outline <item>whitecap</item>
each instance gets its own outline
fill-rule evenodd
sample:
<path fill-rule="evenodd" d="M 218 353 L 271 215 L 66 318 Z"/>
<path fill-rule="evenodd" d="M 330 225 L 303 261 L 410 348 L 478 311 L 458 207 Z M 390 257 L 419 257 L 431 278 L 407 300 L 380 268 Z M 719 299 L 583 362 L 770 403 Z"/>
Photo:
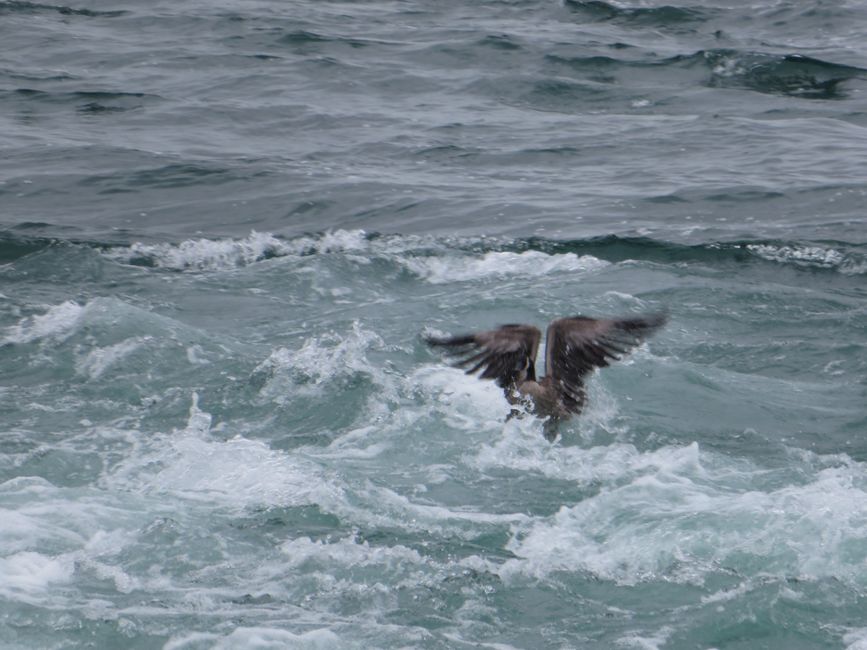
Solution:
<path fill-rule="evenodd" d="M 260 395 L 279 403 L 285 402 L 291 393 L 300 391 L 317 392 L 322 384 L 339 378 L 361 373 L 373 376 L 377 374 L 366 357 L 368 349 L 381 349 L 385 345 L 381 337 L 374 332 L 364 329 L 358 321 L 354 321 L 351 330 L 345 334 L 330 332 L 308 338 L 299 349 L 277 348 L 252 371 L 252 378 L 261 383 Z"/>
<path fill-rule="evenodd" d="M 329 650 L 350 647 L 354 647 L 350 640 L 342 638 L 330 630 L 323 628 L 297 633 L 282 629 L 263 627 L 237 627 L 230 633 L 222 636 L 216 633 L 194 632 L 175 635 L 163 646 L 163 650 L 181 650 L 200 649 L 204 643 L 213 650 L 225 650 L 237 648 L 255 648 L 259 650 L 282 650 L 289 648 L 300 650 Z"/>
<path fill-rule="evenodd" d="M 538 277 L 553 273 L 568 272 L 573 273 L 592 272 L 610 265 L 609 263 L 589 255 L 579 256 L 573 253 L 553 254 L 530 250 L 519 253 L 509 252 L 489 252 L 480 256 L 454 257 L 408 257 L 401 261 L 411 271 L 432 284 L 469 281 L 518 275 Z"/>
<path fill-rule="evenodd" d="M 153 338 L 149 336 L 132 337 L 115 344 L 103 347 L 94 348 L 78 359 L 76 363 L 76 369 L 79 374 L 85 375 L 92 379 L 98 379 L 107 370 L 132 353 L 139 349 Z"/>
<path fill-rule="evenodd" d="M 480 381 L 458 369 L 444 366 L 425 366 L 412 373 L 407 380 L 408 385 L 418 387 L 431 398 L 435 412 L 447 422 L 450 427 L 468 430 L 490 429 L 500 426 L 505 420 L 511 409 L 503 394 L 503 390 L 493 382 Z"/>
<path fill-rule="evenodd" d="M 843 642 L 847 644 L 845 650 L 867 650 L 867 627 L 855 628 L 848 631 L 843 635 Z"/>
<path fill-rule="evenodd" d="M 770 261 L 803 267 L 827 269 L 833 269 L 845 275 L 858 275 L 867 272 L 867 259 L 855 253 L 846 253 L 837 249 L 814 245 L 793 245 L 749 244 L 745 248 L 760 258 Z"/>
<path fill-rule="evenodd" d="M 281 550 L 287 557 L 287 567 L 297 568 L 311 562 L 324 567 L 330 571 L 336 566 L 356 567 L 377 566 L 389 567 L 399 564 L 407 563 L 413 565 L 427 564 L 427 560 L 415 550 L 398 544 L 390 546 L 371 546 L 366 540 L 361 541 L 353 537 L 344 538 L 333 541 L 314 541 L 307 537 L 300 537 L 281 544 Z"/>
<path fill-rule="evenodd" d="M 185 240 L 179 243 L 148 244 L 137 242 L 129 246 L 104 249 L 101 253 L 109 258 L 122 263 L 140 263 L 144 261 L 156 267 L 184 271 L 225 270 L 246 266 L 269 258 L 341 251 L 362 251 L 368 249 L 367 234 L 362 230 L 335 230 L 316 236 L 306 236 L 293 239 L 283 239 L 271 233 L 251 232 L 249 236 L 238 239 L 234 238 L 216 239 L 201 238 Z"/>
<path fill-rule="evenodd" d="M 785 578 L 817 579 L 831 577 L 862 586 L 867 583 L 867 549 L 859 541 L 867 536 L 867 490 L 853 479 L 864 472 L 860 464 L 822 469 L 810 484 L 790 485 L 768 492 L 750 490 L 750 476 L 726 469 L 715 473 L 704 469 L 700 463 L 678 467 L 676 462 L 673 467 L 641 473 L 624 484 L 605 489 L 575 505 L 562 507 L 556 514 L 517 531 L 507 546 L 518 558 L 508 560 L 501 569 L 502 576 L 526 575 L 540 577 L 557 571 L 584 572 L 623 584 L 662 579 L 698 584 L 722 565 L 743 575 L 765 574 Z"/>
<path fill-rule="evenodd" d="M 22 551 L 0 558 L 0 596 L 12 600 L 24 600 L 30 602 L 36 597 L 45 595 L 54 585 L 71 582 L 75 568 L 73 555 L 67 554 L 53 556 L 31 551 Z"/>
<path fill-rule="evenodd" d="M 614 642 L 619 646 L 625 648 L 634 648 L 640 650 L 660 650 L 667 642 L 675 630 L 669 626 L 665 626 L 652 635 L 644 634 L 637 632 L 633 632 L 622 636 Z"/>
<path fill-rule="evenodd" d="M 285 506 L 327 503 L 332 500 L 332 491 L 340 489 L 327 483 L 318 467 L 308 460 L 273 450 L 260 441 L 250 440 L 237 436 L 225 441 L 202 438 L 201 430 L 210 422 L 198 416 L 192 430 L 165 437 L 160 435 L 151 449 L 123 461 L 107 480 L 109 485 L 135 490 L 150 494 L 168 492 L 190 499 L 213 502 L 228 507 L 243 507 L 251 505 L 266 505 Z"/>
<path fill-rule="evenodd" d="M 66 301 L 58 305 L 48 307 L 45 313 L 24 318 L 17 324 L 6 328 L 5 336 L 0 340 L 0 344 L 25 344 L 36 340 L 48 338 L 59 341 L 63 341 L 74 333 L 84 314 L 85 308 L 73 301 Z"/>
<path fill-rule="evenodd" d="M 836 268 L 844 261 L 844 254 L 834 249 L 814 246 L 784 245 L 780 246 L 764 244 L 749 244 L 746 248 L 761 258 L 771 261 L 796 264 L 806 266 L 813 266 L 823 268 Z"/>

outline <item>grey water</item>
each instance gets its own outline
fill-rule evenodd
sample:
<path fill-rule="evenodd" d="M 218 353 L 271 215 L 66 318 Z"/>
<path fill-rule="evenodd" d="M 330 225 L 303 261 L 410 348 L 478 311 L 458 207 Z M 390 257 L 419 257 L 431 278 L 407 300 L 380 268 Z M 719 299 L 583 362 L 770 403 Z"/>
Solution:
<path fill-rule="evenodd" d="M 644 0 L 315 1 L 235 0 L 0 2 L 0 648 L 417 648 L 866 649 L 867 627 L 867 6 L 853 0 L 684 1 Z M 510 408 L 497 386 L 465 375 L 425 348 L 421 335 L 470 332 L 513 321 L 543 326 L 559 316 L 631 314 L 668 310 L 670 324 L 627 359 L 592 376 L 589 407 L 549 444 L 534 417 L 507 420 Z"/>

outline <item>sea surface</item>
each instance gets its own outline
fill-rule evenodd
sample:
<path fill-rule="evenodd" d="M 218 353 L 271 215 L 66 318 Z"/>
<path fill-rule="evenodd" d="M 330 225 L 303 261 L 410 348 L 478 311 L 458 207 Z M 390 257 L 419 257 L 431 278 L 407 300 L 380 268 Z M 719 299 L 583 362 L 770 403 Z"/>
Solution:
<path fill-rule="evenodd" d="M 0 649 L 167 649 L 316 648 L 751 650 L 867 650 L 867 5 L 859 0 L 416 0 L 388 1 L 300 0 L 0 0 Z M 670 323 L 625 360 L 591 377 L 589 409 L 548 442 L 536 417 L 506 419 L 511 409 L 496 385 L 466 376 L 425 346 L 422 335 L 458 334 L 512 322 L 544 325 L 560 315 L 634 315 L 666 310 Z"/>

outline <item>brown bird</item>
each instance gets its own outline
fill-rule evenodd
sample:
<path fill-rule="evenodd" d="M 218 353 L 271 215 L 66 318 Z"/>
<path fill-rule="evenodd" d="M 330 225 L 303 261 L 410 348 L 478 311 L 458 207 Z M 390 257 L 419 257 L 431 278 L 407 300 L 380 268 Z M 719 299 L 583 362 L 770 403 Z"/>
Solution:
<path fill-rule="evenodd" d="M 563 318 L 553 321 L 548 327 L 546 335 L 545 376 L 538 380 L 535 371 L 535 362 L 542 332 L 534 326 L 518 324 L 501 325 L 498 329 L 445 338 L 426 337 L 428 345 L 448 348 L 452 354 L 465 356 L 454 365 L 466 369 L 466 374 L 480 373 L 480 378 L 494 380 L 504 391 L 507 399 L 512 405 L 528 400 L 533 413 L 546 418 L 545 435 L 550 441 L 556 437 L 559 422 L 582 412 L 586 402 L 585 380 L 593 371 L 621 358 L 667 322 L 667 315 L 659 313 L 630 317 L 597 319 L 581 316 Z M 519 413 L 514 409 L 509 417 Z"/>

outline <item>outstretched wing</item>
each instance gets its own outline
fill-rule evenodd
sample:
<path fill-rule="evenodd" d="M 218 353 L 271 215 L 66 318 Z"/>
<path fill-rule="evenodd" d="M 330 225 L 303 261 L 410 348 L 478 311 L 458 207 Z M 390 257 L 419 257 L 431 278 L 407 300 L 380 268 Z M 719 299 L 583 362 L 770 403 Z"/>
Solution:
<path fill-rule="evenodd" d="M 451 353 L 465 357 L 454 364 L 458 367 L 466 368 L 466 374 L 472 374 L 481 371 L 480 378 L 495 380 L 499 386 L 507 390 L 518 385 L 527 378 L 535 379 L 534 363 L 541 336 L 540 329 L 526 325 L 503 325 L 498 329 L 460 336 L 443 338 L 430 337 L 426 339 L 428 345 L 446 347 Z"/>
<path fill-rule="evenodd" d="M 651 314 L 642 316 L 608 319 L 596 319 L 579 316 L 555 320 L 548 326 L 546 345 L 546 374 L 560 393 L 563 404 L 569 412 L 580 413 L 585 400 L 584 381 L 594 369 L 608 366 L 611 361 L 619 360 L 647 337 L 665 324 L 667 320 L 666 314 Z"/>

